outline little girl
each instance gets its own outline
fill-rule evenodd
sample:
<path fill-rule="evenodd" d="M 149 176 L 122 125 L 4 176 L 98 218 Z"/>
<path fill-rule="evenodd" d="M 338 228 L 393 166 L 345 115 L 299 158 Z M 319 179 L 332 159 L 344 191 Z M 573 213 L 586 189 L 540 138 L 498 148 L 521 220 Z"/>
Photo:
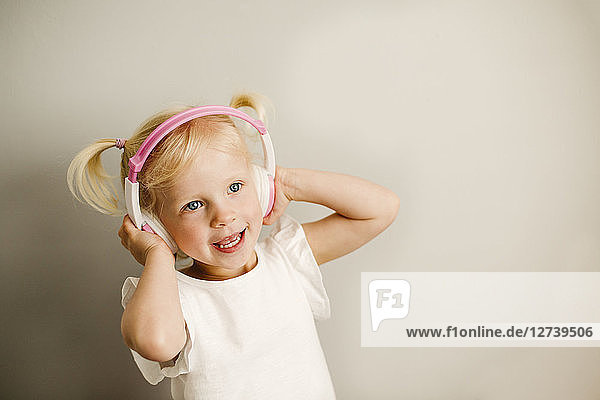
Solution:
<path fill-rule="evenodd" d="M 357 177 L 322 171 L 276 167 L 272 208 L 266 217 L 260 203 L 260 188 L 252 172 L 251 154 L 232 118 L 225 114 L 202 116 L 180 125 L 161 140 L 151 152 L 138 175 L 140 208 L 162 224 L 177 246 L 175 250 L 156 234 L 138 229 L 126 214 L 119 232 L 122 244 L 144 268 L 139 278 L 127 277 L 122 288 L 122 335 L 145 379 L 154 386 L 166 376 L 171 378 L 172 399 L 299 399 L 306 400 L 335 399 L 335 394 L 314 321 L 330 318 L 330 305 L 318 266 L 359 248 L 387 228 L 395 218 L 399 205 L 399 198 L 388 189 Z M 68 173 L 69 188 L 76 197 L 104 213 L 119 214 L 118 197 L 100 161 L 101 152 L 112 147 L 122 148 L 121 183 L 129 174 L 130 160 L 147 137 L 166 120 L 192 107 L 157 113 L 145 122 L 130 139 L 102 139 L 82 150 L 71 163 Z M 301 201 L 324 205 L 336 212 L 320 220 L 301 224 L 284 212 L 290 201 Z M 257 94 L 238 94 L 230 101 L 230 108 L 251 107 L 264 122 L 264 108 Z M 274 226 L 269 235 L 258 242 L 262 224 Z"/>

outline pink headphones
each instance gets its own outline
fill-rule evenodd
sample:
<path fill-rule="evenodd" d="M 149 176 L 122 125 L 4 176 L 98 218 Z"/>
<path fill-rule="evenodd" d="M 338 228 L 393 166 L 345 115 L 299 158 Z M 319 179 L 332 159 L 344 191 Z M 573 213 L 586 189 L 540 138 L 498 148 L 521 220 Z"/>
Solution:
<path fill-rule="evenodd" d="M 253 176 L 264 217 L 269 214 L 273 206 L 275 193 L 274 183 L 275 169 L 275 157 L 270 137 L 262 121 L 253 118 L 235 108 L 223 106 L 208 105 L 190 109 L 176 115 L 170 118 L 155 129 L 146 139 L 133 157 L 129 161 L 129 173 L 125 181 L 125 189 L 126 205 L 128 213 L 137 228 L 152 233 L 158 234 L 168 245 L 174 254 L 179 250 L 175 242 L 159 220 L 141 210 L 139 202 L 139 185 L 137 177 L 150 153 L 163 138 L 177 127 L 193 119 L 209 115 L 223 114 L 237 117 L 250 123 L 260 134 L 265 161 L 264 167 L 252 164 Z"/>

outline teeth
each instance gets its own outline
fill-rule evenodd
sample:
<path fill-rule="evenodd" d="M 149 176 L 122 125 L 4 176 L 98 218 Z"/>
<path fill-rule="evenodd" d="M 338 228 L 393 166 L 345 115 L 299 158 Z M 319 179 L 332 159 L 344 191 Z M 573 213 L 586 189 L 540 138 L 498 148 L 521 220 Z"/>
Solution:
<path fill-rule="evenodd" d="M 241 239 L 241 233 L 239 233 L 237 238 L 233 241 L 225 245 L 214 244 L 218 247 L 221 248 L 229 248 L 234 246 L 239 243 L 239 242 Z"/>

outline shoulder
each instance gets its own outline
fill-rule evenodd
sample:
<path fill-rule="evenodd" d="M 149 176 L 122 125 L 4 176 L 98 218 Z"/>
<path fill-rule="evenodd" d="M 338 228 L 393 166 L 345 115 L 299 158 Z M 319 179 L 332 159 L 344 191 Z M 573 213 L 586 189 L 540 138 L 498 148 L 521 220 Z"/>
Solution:
<path fill-rule="evenodd" d="M 291 216 L 287 214 L 282 214 L 278 220 L 272 225 L 272 230 L 268 236 L 278 241 L 288 240 L 302 232 L 302 226 L 296 219 Z"/>
<path fill-rule="evenodd" d="M 294 218 L 287 214 L 283 214 L 272 226 L 270 233 L 259 243 L 263 250 L 269 252 L 275 250 L 280 250 L 286 253 L 303 246 L 305 239 L 304 231 L 301 224 Z"/>
<path fill-rule="evenodd" d="M 314 266 L 318 266 L 312 252 L 301 224 L 294 218 L 288 214 L 284 214 L 274 223 L 271 231 L 259 245 L 261 249 L 267 256 L 266 258 L 272 257 L 282 259 L 296 268 L 301 264 Z"/>
<path fill-rule="evenodd" d="M 316 319 L 327 319 L 330 314 L 329 300 L 324 285 L 320 269 L 304 232 L 303 226 L 291 216 L 284 214 L 276 222 L 272 232 L 267 237 L 264 244 L 265 251 L 270 251 L 273 256 L 272 260 L 283 260 L 302 289 Z"/>

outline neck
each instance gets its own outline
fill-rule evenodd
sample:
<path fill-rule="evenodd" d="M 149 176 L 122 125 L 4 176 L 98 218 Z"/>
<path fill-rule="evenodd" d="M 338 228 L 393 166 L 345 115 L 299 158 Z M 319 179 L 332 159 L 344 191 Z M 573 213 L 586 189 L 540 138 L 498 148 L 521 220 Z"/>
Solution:
<path fill-rule="evenodd" d="M 207 265 L 195 260 L 192 266 L 181 271 L 183 273 L 187 275 L 198 279 L 214 281 L 221 281 L 234 278 L 242 275 L 252 270 L 258 264 L 258 259 L 255 251 L 253 251 L 251 258 L 245 265 L 237 269 L 227 269 L 220 267 Z"/>

